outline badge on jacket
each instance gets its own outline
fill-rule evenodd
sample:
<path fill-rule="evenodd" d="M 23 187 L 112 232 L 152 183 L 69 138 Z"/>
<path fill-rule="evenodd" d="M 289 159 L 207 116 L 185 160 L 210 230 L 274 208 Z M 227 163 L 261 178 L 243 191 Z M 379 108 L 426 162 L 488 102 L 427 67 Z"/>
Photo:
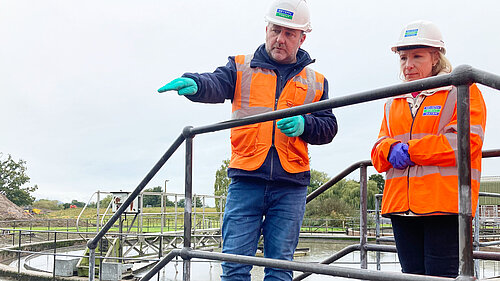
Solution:
<path fill-rule="evenodd" d="M 423 112 L 422 116 L 435 116 L 439 115 L 439 114 L 441 110 L 442 106 L 438 105 L 436 106 L 425 106 Z"/>

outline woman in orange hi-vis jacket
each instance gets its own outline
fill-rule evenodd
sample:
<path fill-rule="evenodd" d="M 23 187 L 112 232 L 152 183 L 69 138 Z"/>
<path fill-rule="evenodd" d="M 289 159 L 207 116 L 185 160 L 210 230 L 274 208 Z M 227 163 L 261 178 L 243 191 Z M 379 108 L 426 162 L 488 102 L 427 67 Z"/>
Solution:
<path fill-rule="evenodd" d="M 382 215 L 391 218 L 400 264 L 404 273 L 408 273 L 450 277 L 457 277 L 459 262 L 458 252 L 458 170 L 456 161 L 457 149 L 457 91 L 455 87 L 450 86 L 425 91 L 406 94 L 389 99 L 385 105 L 384 115 L 378 139 L 371 152 L 371 158 L 374 166 L 378 172 L 387 172 L 382 205 Z M 450 73 L 452 68 L 445 56 L 445 48 L 440 31 L 433 23 L 426 21 L 416 21 L 409 24 L 403 29 L 399 40 L 391 49 L 400 56 L 400 74 L 403 81 L 412 81 L 437 75 Z M 472 197 L 472 209 L 477 207 L 481 167 L 481 152 L 486 121 L 486 107 L 481 93 L 474 83 L 470 87 L 470 122 Z"/>

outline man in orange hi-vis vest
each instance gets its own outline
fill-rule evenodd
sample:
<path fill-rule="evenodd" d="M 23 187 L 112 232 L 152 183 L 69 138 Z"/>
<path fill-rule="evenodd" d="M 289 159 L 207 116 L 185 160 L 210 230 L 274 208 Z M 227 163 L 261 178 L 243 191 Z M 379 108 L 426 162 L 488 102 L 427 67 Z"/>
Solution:
<path fill-rule="evenodd" d="M 374 167 L 380 172 L 387 172 L 382 205 L 382 215 L 391 218 L 398 255 L 403 272 L 448 277 L 457 277 L 459 264 L 458 227 L 458 170 L 456 161 L 457 149 L 457 89 L 451 86 L 400 95 L 386 101 L 384 115 L 378 139 L 373 147 L 371 156 Z M 403 29 L 399 40 L 391 49 L 399 55 L 401 76 L 404 81 L 411 81 L 451 72 L 452 68 L 445 56 L 445 48 L 441 33 L 433 23 L 426 21 L 416 21 L 409 24 Z M 472 210 L 476 209 L 477 204 L 481 171 L 482 146 L 486 121 L 486 107 L 481 93 L 474 83 L 470 87 L 470 137 L 472 180 Z"/>
<path fill-rule="evenodd" d="M 331 142 L 337 131 L 337 120 L 330 109 L 307 114 L 261 123 L 231 128 L 231 144 L 232 152 L 228 175 L 232 179 L 228 191 L 222 229 L 223 253 L 253 256 L 256 252 L 260 235 L 264 238 L 264 257 L 291 261 L 296 247 L 304 213 L 307 190 L 310 180 L 309 158 L 307 144 L 325 144 Z M 232 101 L 232 118 L 240 118 L 306 104 L 328 99 L 328 83 L 324 76 L 308 67 L 313 62 L 308 53 L 300 48 L 311 28 L 307 3 L 303 0 L 275 0 L 272 4 L 265 18 L 267 22 L 265 42 L 253 54 L 228 57 L 230 62 L 211 73 L 187 73 L 160 88 L 159 92 L 174 90 L 195 102 L 222 103 L 228 99 Z M 221 280 L 251 280 L 250 271 L 253 266 L 223 262 Z M 266 267 L 264 280 L 292 280 L 292 271 Z"/>

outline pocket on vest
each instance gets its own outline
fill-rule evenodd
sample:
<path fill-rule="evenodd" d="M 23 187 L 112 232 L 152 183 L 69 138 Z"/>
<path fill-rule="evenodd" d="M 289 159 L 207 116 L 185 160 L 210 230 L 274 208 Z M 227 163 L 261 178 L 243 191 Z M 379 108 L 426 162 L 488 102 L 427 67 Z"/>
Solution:
<path fill-rule="evenodd" d="M 232 151 L 237 154 L 241 156 L 251 156 L 255 154 L 257 147 L 256 145 L 258 137 L 258 133 L 260 124 L 252 124 L 244 126 L 236 127 L 231 129 L 231 141 Z"/>
<path fill-rule="evenodd" d="M 295 162 L 302 166 L 308 165 L 309 163 L 309 157 L 307 148 L 307 144 L 298 137 L 294 137 L 288 139 L 287 155 L 288 161 L 293 162 Z"/>

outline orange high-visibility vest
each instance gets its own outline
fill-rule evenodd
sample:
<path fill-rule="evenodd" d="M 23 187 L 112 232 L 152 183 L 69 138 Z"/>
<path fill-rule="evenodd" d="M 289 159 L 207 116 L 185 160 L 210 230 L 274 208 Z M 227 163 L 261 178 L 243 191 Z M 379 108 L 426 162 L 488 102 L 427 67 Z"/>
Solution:
<path fill-rule="evenodd" d="M 306 104 L 319 101 L 323 94 L 324 76 L 307 67 L 287 82 L 276 102 L 277 76 L 273 70 L 262 68 L 251 68 L 250 63 L 254 55 L 241 55 L 235 57 L 237 72 L 237 78 L 234 96 L 232 103 L 232 118 L 241 118 L 253 115 Z M 307 144 L 299 137 L 288 137 L 275 127 L 276 120 L 266 122 L 231 128 L 231 138 L 232 154 L 229 167 L 251 171 L 258 169 L 265 160 L 269 150 L 274 143 L 282 166 L 288 173 L 297 173 L 309 170 L 309 158 Z"/>
<path fill-rule="evenodd" d="M 458 152 L 457 141 L 457 114 L 456 110 L 457 96 L 456 87 L 451 90 L 440 90 L 425 98 L 413 118 L 406 98 L 397 97 L 386 101 L 384 116 L 378 139 L 372 150 L 371 156 L 373 164 L 377 171 L 387 173 L 382 205 L 382 215 L 411 212 L 418 215 L 441 214 L 458 214 L 458 170 L 456 161 Z M 486 107 L 481 93 L 474 83 L 470 88 L 470 127 L 472 212 L 475 213 L 478 199 L 481 172 L 482 148 L 486 119 Z M 388 159 L 389 151 L 392 145 L 397 142 L 408 143 L 410 158 L 416 165 L 402 170 L 393 168 Z"/>

